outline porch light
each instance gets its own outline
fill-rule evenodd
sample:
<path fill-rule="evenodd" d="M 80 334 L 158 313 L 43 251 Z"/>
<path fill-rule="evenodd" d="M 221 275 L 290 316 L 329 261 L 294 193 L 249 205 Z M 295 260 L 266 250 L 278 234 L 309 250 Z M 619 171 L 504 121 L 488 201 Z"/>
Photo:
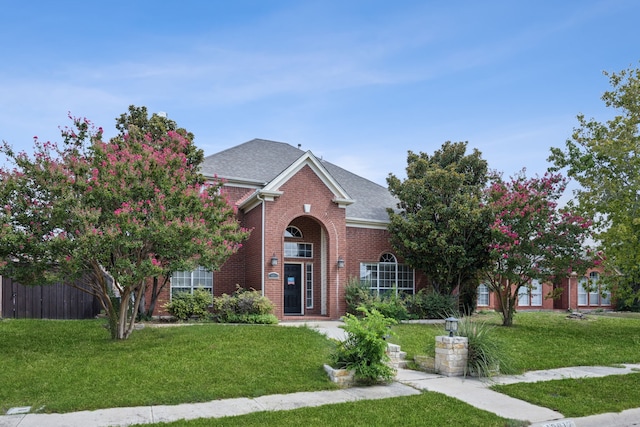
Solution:
<path fill-rule="evenodd" d="M 341 257 L 339 257 L 337 263 L 337 267 L 340 268 L 344 268 L 345 266 L 345 262 L 343 258 Z"/>
<path fill-rule="evenodd" d="M 273 266 L 277 266 L 278 262 L 278 259 L 275 253 L 274 253 L 272 257 L 271 258 L 271 265 Z"/>
<path fill-rule="evenodd" d="M 449 333 L 449 337 L 453 337 L 456 332 L 457 332 L 458 328 L 458 324 L 459 320 L 457 318 L 453 317 L 449 317 L 445 319 L 445 330 Z"/>

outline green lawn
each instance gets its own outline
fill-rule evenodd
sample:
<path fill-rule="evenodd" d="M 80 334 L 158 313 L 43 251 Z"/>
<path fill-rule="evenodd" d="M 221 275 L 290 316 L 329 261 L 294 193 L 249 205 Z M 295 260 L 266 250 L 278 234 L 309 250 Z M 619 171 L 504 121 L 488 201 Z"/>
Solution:
<path fill-rule="evenodd" d="M 251 397 L 268 394 L 329 389 L 335 388 L 327 379 L 322 367 L 327 360 L 332 344 L 320 334 L 307 328 L 286 328 L 273 325 L 238 326 L 207 324 L 179 327 L 147 328 L 135 332 L 128 340 L 120 342 L 111 341 L 102 321 L 2 320 L 0 324 L 0 358 L 2 365 L 0 372 L 0 412 L 16 406 L 44 407 L 44 412 L 65 412 L 103 408 L 207 401 L 220 398 Z"/>

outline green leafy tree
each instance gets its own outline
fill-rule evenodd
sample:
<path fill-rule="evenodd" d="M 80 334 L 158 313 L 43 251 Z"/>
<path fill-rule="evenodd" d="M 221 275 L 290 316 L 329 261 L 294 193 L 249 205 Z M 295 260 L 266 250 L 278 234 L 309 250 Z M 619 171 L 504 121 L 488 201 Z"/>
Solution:
<path fill-rule="evenodd" d="M 596 238 L 606 256 L 605 267 L 608 273 L 603 279 L 616 287 L 616 297 L 627 304 L 632 304 L 640 298 L 640 105 L 640 69 L 629 69 L 616 73 L 604 73 L 609 79 L 612 89 L 604 93 L 602 99 L 607 107 L 613 109 L 615 116 L 605 122 L 587 119 L 581 114 L 577 116 L 579 124 L 566 144 L 564 149 L 552 148 L 549 160 L 555 164 L 552 170 L 567 169 L 567 174 L 581 185 L 575 192 L 581 211 L 595 218 Z"/>
<path fill-rule="evenodd" d="M 479 270 L 486 266 L 489 259 L 489 250 L 491 212 L 481 205 L 482 191 L 487 181 L 487 164 L 477 149 L 471 154 L 466 154 L 466 142 L 446 143 L 432 155 L 409 152 L 407 162 L 407 179 L 401 180 L 391 173 L 387 179 L 390 191 L 399 199 L 398 210 L 389 209 L 391 242 L 394 248 L 409 265 L 424 272 L 430 279 L 434 289 L 441 294 L 449 294 L 456 288 L 461 289 L 465 286 L 477 286 L 476 278 Z"/>
<path fill-rule="evenodd" d="M 205 183 L 198 169 L 203 154 L 193 146 L 191 135 L 159 117 L 146 118 L 146 109 L 131 107 L 130 114 L 121 116 L 117 123 L 119 135 L 104 143 L 102 128 L 96 128 L 86 119 L 72 118 L 73 126 L 62 131 L 62 145 L 35 140 L 35 154 L 16 153 L 5 142 L 1 150 L 15 167 L 0 169 L 0 272 L 25 284 L 82 283 L 81 288 L 97 297 L 108 316 L 111 334 L 114 339 L 126 339 L 131 333 L 148 278 L 167 276 L 172 270 L 192 268 L 198 265 L 217 270 L 249 234 L 236 223 L 233 209 L 227 202 L 221 182 Z"/>
<path fill-rule="evenodd" d="M 492 292 L 496 295 L 504 326 L 512 326 L 520 288 L 531 286 L 531 281 L 550 282 L 566 277 L 572 272 L 583 273 L 591 264 L 590 257 L 585 256 L 585 245 L 591 236 L 591 221 L 577 214 L 572 206 L 559 207 L 558 202 L 566 187 L 566 180 L 559 174 L 547 174 L 543 177 L 527 179 L 523 171 L 508 181 L 504 181 L 498 176 L 494 177 L 494 181 L 486 190 L 487 205 L 494 213 L 494 221 L 491 225 L 492 234 L 491 253 L 493 261 L 484 272 L 484 282 Z"/>

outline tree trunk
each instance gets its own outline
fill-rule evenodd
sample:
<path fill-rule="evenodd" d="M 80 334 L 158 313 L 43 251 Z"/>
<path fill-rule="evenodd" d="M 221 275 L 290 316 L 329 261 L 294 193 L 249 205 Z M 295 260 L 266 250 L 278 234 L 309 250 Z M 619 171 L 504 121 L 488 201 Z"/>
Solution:
<path fill-rule="evenodd" d="M 509 295 L 507 299 L 507 309 L 505 313 L 503 313 L 503 321 L 502 326 L 509 327 L 513 325 L 513 318 L 515 313 L 515 309 L 517 297 L 517 289 L 513 295 L 509 292 Z"/>

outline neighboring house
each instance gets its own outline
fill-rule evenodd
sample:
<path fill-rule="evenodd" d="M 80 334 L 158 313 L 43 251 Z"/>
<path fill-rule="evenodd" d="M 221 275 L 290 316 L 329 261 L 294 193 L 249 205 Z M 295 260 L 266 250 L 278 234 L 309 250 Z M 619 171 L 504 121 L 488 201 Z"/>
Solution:
<path fill-rule="evenodd" d="M 595 268 L 587 271 L 581 278 L 576 275 L 563 279 L 561 283 L 555 287 L 551 284 L 533 280 L 531 287 L 522 287 L 519 291 L 517 310 L 549 310 L 553 309 L 576 310 L 614 309 L 615 305 L 610 292 L 600 286 L 601 268 Z M 499 306 L 495 294 L 491 293 L 486 285 L 482 284 L 478 286 L 478 297 L 477 302 L 478 310 L 487 309 L 495 309 Z M 546 296 L 557 293 L 558 297 L 553 299 Z"/>
<path fill-rule="evenodd" d="M 201 269 L 191 272 L 176 272 L 169 287 L 159 300 L 158 308 L 170 298 L 170 292 L 191 291 L 199 287 L 210 289 L 214 295 L 230 294 L 238 287 L 258 289 L 275 304 L 275 316 L 281 319 L 307 319 L 316 318 L 337 319 L 345 313 L 345 286 L 352 277 L 367 282 L 371 288 L 382 293 L 399 292 L 414 293 L 427 285 L 425 277 L 404 264 L 393 251 L 389 241 L 387 208 L 395 208 L 397 200 L 383 187 L 315 156 L 311 151 L 304 151 L 285 143 L 256 139 L 206 157 L 202 165 L 202 173 L 209 179 L 219 178 L 224 180 L 223 192 L 237 209 L 237 217 L 242 226 L 251 230 L 250 236 L 238 253 L 229 258 L 219 271 L 211 272 Z"/>

